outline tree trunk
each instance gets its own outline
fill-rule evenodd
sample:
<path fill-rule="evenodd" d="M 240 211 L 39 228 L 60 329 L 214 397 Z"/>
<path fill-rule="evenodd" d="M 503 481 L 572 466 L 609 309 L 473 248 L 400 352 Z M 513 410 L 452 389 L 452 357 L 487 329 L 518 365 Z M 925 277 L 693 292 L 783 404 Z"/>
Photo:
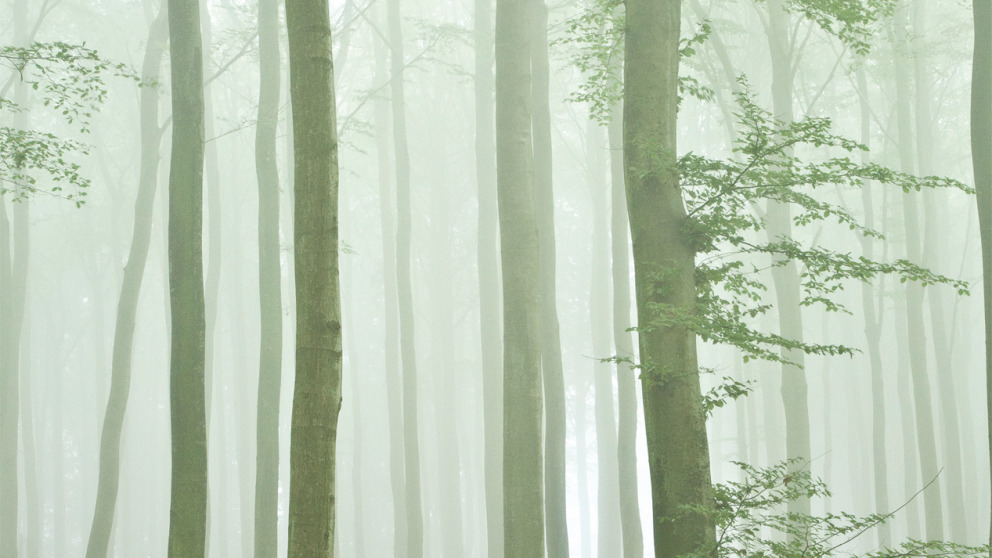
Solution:
<path fill-rule="evenodd" d="M 785 412 L 786 458 L 811 459 L 810 434 L 804 352 L 797 349 L 782 349 L 781 354 L 784 361 L 781 367 L 781 394 Z M 774 116 L 787 125 L 793 121 L 793 50 L 789 37 L 789 17 L 781 0 L 768 0 L 768 38 L 772 63 L 772 96 Z M 774 283 L 780 335 L 798 342 L 803 342 L 803 323 L 800 302 L 800 281 L 796 262 L 772 267 L 771 273 Z M 786 204 L 769 201 L 766 213 L 766 230 L 769 242 L 792 239 L 790 207 Z M 789 513 L 810 514 L 809 498 L 800 498 L 787 503 Z M 795 466 L 803 468 L 803 462 Z"/>
<path fill-rule="evenodd" d="M 205 551 L 207 480 L 207 453 L 204 380 L 205 366 L 205 328 L 202 249 L 202 199 L 204 144 L 204 112 L 202 56 L 198 2 L 194 0 L 171 0 L 168 5 L 171 69 L 173 129 L 169 187 L 169 270 L 171 325 L 170 393 L 172 445 L 172 475 L 168 553 L 170 557 L 203 556 Z"/>
<path fill-rule="evenodd" d="M 987 419 L 990 455 L 992 461 L 992 94 L 992 7 L 990 0 L 973 0 L 974 24 L 975 32 L 972 77 L 971 106 L 971 136 L 972 158 L 977 196 L 980 235 L 982 249 L 985 334 L 985 358 L 987 397 Z"/>
<path fill-rule="evenodd" d="M 404 432 L 405 493 L 407 533 L 407 558 L 418 558 L 423 555 L 424 544 L 420 465 L 417 361 L 416 361 L 412 280 L 411 237 L 412 231 L 411 222 L 412 216 L 409 155 L 407 140 L 404 83 L 404 62 L 402 31 L 400 12 L 400 0 L 390 0 L 387 4 L 390 52 L 390 81 L 394 152 L 396 175 L 396 257 L 399 321 L 400 354 L 402 367 L 402 401 Z"/>
<path fill-rule="evenodd" d="M 159 128 L 159 91 L 153 87 L 143 87 L 140 91 L 140 125 L 141 157 L 131 245 L 124 272 L 116 319 L 111 368 L 111 383 L 100 443 L 100 463 L 96 503 L 86 554 L 86 558 L 103 558 L 107 556 L 115 513 L 120 475 L 120 450 L 122 429 L 130 390 L 133 342 L 137 305 L 150 245 L 154 200 L 157 187 L 162 133 Z M 167 19 L 164 7 L 149 28 L 148 39 L 142 67 L 142 78 L 151 82 L 158 81 L 161 63 L 167 44 Z"/>
<path fill-rule="evenodd" d="M 670 316 L 692 311 L 695 301 L 695 254 L 685 233 L 685 216 L 677 168 L 676 133 L 678 58 L 681 1 L 628 0 L 624 78 L 624 142 L 625 178 L 633 246 L 645 422 L 651 478 L 655 557 L 666 558 L 697 551 L 714 542 L 715 534 L 712 522 L 700 514 L 684 513 L 683 505 L 705 506 L 711 502 L 712 495 L 707 438 L 696 356 L 696 334 L 685 325 L 669 320 Z"/>
<path fill-rule="evenodd" d="M 614 411 L 614 400 L 612 375 L 613 367 L 602 359 L 609 357 L 611 349 L 609 231 L 607 223 L 610 193 L 605 182 L 605 138 L 601 126 L 591 118 L 586 125 L 586 157 L 593 214 L 589 304 L 593 354 L 593 380 L 598 482 L 597 497 L 597 556 L 622 556 L 619 490 L 617 426 Z"/>
<path fill-rule="evenodd" d="M 488 556 L 503 556 L 504 543 L 503 532 L 502 471 L 502 356 L 500 343 L 501 329 L 498 238 L 493 91 L 493 49 L 492 0 L 475 0 L 475 113 L 476 135 L 475 154 L 478 200 L 478 228 L 477 253 L 480 305 L 480 329 L 482 374 L 486 524 Z"/>
<path fill-rule="evenodd" d="M 933 405 L 927 368 L 926 339 L 923 322 L 923 287 L 917 282 L 906 282 L 906 322 L 908 329 L 908 347 L 916 421 L 916 431 L 919 443 L 919 457 L 924 486 L 938 475 L 937 454 L 934 428 Z M 897 130 L 901 171 L 912 174 L 914 166 L 909 94 L 910 80 L 904 60 L 895 60 Z M 915 264 L 922 264 L 921 243 L 919 225 L 918 196 L 914 193 L 902 193 L 902 209 L 905 233 L 906 259 Z M 938 479 L 923 492 L 926 539 L 935 540 L 943 539 L 943 529 L 941 487 L 942 479 Z M 898 9 L 893 22 L 896 48 L 905 48 L 909 45 L 906 36 L 906 15 L 904 9 Z"/>
<path fill-rule="evenodd" d="M 541 322 L 540 261 L 537 218 L 535 207 L 535 179 L 531 113 L 531 0 L 497 0 L 495 35 L 496 51 L 496 98 L 497 184 L 503 286 L 504 330 L 503 469 L 504 497 L 505 558 L 544 557 L 543 421 L 541 354 Z"/>
<path fill-rule="evenodd" d="M 531 0 L 530 8 L 532 92 L 533 114 L 534 182 L 540 259 L 541 335 L 541 357 L 545 404 L 545 460 L 544 465 L 546 541 L 548 558 L 567 558 L 569 554 L 567 522 L 566 481 L 566 416 L 564 378 L 557 306 L 556 250 L 554 215 L 553 161 L 552 154 L 547 21 L 547 7 L 544 0 Z"/>
<path fill-rule="evenodd" d="M 297 320 L 296 343 L 296 375 L 293 401 L 290 464 L 289 553 L 290 558 L 331 557 L 334 549 L 335 505 L 335 453 L 338 415 L 341 407 L 341 387 L 342 357 L 338 263 L 338 176 L 337 143 L 330 20 L 327 1 L 288 0 L 286 6 L 290 53 L 291 101 L 294 118 L 295 218 L 294 243 Z"/>
<path fill-rule="evenodd" d="M 282 343 L 283 339 L 282 318 L 279 220 L 279 180 L 276 142 L 280 97 L 279 0 L 259 0 L 258 17 L 260 82 L 255 147 L 255 163 L 258 188 L 258 236 L 260 327 L 260 352 L 257 400 L 253 553 L 245 548 L 245 553 L 260 558 L 275 558 L 278 550 L 278 519 L 279 409 L 281 385 Z M 247 495 L 243 495 L 242 506 L 247 504 Z"/>
<path fill-rule="evenodd" d="M 616 366 L 618 394 L 618 437 L 617 446 L 621 529 L 624 558 L 641 558 L 643 554 L 643 537 L 638 499 L 636 446 L 637 410 L 636 373 L 631 363 L 636 361 L 631 333 L 631 306 L 628 220 L 623 172 L 622 105 L 612 107 L 608 128 L 610 159 L 611 191 L 611 227 L 613 338 L 617 356 L 630 361 L 618 361 Z"/>

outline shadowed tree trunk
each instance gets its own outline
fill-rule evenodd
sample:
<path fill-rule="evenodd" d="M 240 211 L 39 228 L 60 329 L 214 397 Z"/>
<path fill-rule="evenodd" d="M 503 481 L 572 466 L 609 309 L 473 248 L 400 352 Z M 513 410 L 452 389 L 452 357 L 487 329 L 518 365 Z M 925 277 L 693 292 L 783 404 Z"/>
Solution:
<path fill-rule="evenodd" d="M 712 499 L 707 438 L 696 356 L 696 334 L 685 325 L 669 318 L 682 312 L 691 312 L 696 298 L 694 279 L 695 253 L 686 235 L 686 219 L 677 170 L 676 132 L 678 61 L 681 2 L 677 0 L 627 0 L 626 9 L 624 84 L 624 144 L 625 178 L 634 257 L 643 398 L 651 480 L 655 557 L 673 557 L 701 549 L 715 540 L 714 525 L 700 514 L 682 512 L 685 505 L 706 506 Z"/>
<path fill-rule="evenodd" d="M 202 246 L 202 200 L 204 145 L 204 112 L 202 54 L 198 0 L 171 0 L 168 5 L 171 69 L 173 129 L 169 185 L 169 270 L 171 325 L 170 395 L 172 444 L 172 475 L 168 553 L 170 558 L 203 556 L 205 551 L 207 499 L 207 452 L 204 381 L 205 365 L 205 327 Z"/>
<path fill-rule="evenodd" d="M 150 244 L 154 198 L 157 187 L 162 133 L 159 128 L 159 90 L 154 87 L 143 87 L 140 91 L 140 143 L 141 155 L 137 196 L 135 204 L 132 239 L 119 297 L 112 355 L 110 393 L 104 418 L 100 444 L 100 463 L 95 510 L 86 551 L 86 558 L 103 558 L 107 556 L 116 507 L 120 474 L 120 457 L 121 435 L 130 389 L 133 342 L 138 301 Z M 142 66 L 142 78 L 149 82 L 158 81 L 162 57 L 167 45 L 167 15 L 164 6 L 149 28 L 148 39 Z"/>
<path fill-rule="evenodd" d="M 540 261 L 535 203 L 534 155 L 532 145 L 531 96 L 531 0 L 497 0 L 495 33 L 496 55 L 496 126 L 498 206 L 503 285 L 504 333 L 503 482 L 505 545 L 504 556 L 508 558 L 544 557 L 543 422 L 541 359 L 541 324 Z"/>
<path fill-rule="evenodd" d="M 294 240 L 297 321 L 296 332 L 296 371 L 293 402 L 290 459 L 289 558 L 330 558 L 335 546 L 335 454 L 338 415 L 341 407 L 342 352 L 338 258 L 338 161 L 331 32 L 327 0 L 287 0 L 286 7 L 289 48 L 295 177 Z"/>
<path fill-rule="evenodd" d="M 276 141 L 280 96 L 279 0 L 259 0 L 258 15 L 260 83 L 255 145 L 255 161 L 258 190 L 258 238 L 260 325 L 259 372 L 257 397 L 253 555 L 257 558 L 275 558 L 278 550 L 278 517 L 279 413 L 283 335 L 282 318 L 279 221 L 279 182 Z M 242 505 L 246 505 L 248 499 L 242 499 Z"/>
<path fill-rule="evenodd" d="M 992 460 L 992 93 L 992 15 L 992 3 L 988 0 L 973 0 L 974 30 L 974 44 L 971 99 L 971 138 L 972 158 L 977 197 L 982 256 L 985 332 L 985 356 L 988 436 L 990 444 L 990 460 Z"/>

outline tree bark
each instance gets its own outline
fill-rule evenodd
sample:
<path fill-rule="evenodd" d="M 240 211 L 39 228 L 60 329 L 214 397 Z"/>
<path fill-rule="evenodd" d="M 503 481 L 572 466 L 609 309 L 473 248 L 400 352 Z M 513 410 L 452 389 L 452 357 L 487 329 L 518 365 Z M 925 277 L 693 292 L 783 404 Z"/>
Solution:
<path fill-rule="evenodd" d="M 171 325 L 170 393 L 172 440 L 172 477 L 168 555 L 172 557 L 203 556 L 205 551 L 207 480 L 207 452 L 204 381 L 205 365 L 205 330 L 202 243 L 202 202 L 204 143 L 204 104 L 200 18 L 197 0 L 171 0 L 168 5 L 170 49 L 171 54 L 173 133 L 169 185 L 169 270 Z"/>
<path fill-rule="evenodd" d="M 253 556 L 257 558 L 275 558 L 278 550 L 278 518 L 279 410 L 281 386 L 282 343 L 283 339 L 282 316 L 279 220 L 279 180 L 276 143 L 280 97 L 279 0 L 259 0 L 258 17 L 260 83 L 255 145 L 255 162 L 258 191 L 258 236 L 260 327 L 259 370 L 257 398 Z"/>
<path fill-rule="evenodd" d="M 338 416 L 341 406 L 342 349 L 338 260 L 338 151 L 329 7 L 326 0 L 288 0 L 286 4 L 291 84 L 291 102 L 294 119 L 295 218 L 294 243 L 297 320 L 296 333 L 296 376 L 294 389 L 290 459 L 289 556 L 293 558 L 332 557 L 335 544 L 335 454 Z"/>
<path fill-rule="evenodd" d="M 714 542 L 714 524 L 701 514 L 684 513 L 684 505 L 707 506 L 712 496 L 707 438 L 696 356 L 696 335 L 685 324 L 671 318 L 693 311 L 696 296 L 694 280 L 695 254 L 686 235 L 686 218 L 677 171 L 676 120 L 678 97 L 678 59 L 681 1 L 627 0 L 626 8 L 624 87 L 624 142 L 625 178 L 634 257 L 642 383 L 649 466 L 651 474 L 655 557 L 666 558 L 696 551 Z"/>
<path fill-rule="evenodd" d="M 541 354 L 541 323 L 540 260 L 535 196 L 534 155 L 532 144 L 531 97 L 531 0 L 497 0 L 495 35 L 496 53 L 496 98 L 497 185 L 503 285 L 504 331 L 503 468 L 505 548 L 504 556 L 508 558 L 544 557 L 543 421 Z"/>
<path fill-rule="evenodd" d="M 992 94 L 992 7 L 990 0 L 973 0 L 974 30 L 974 44 L 971 99 L 971 138 L 972 158 L 977 197 L 982 256 L 985 332 L 985 359 L 987 398 L 987 420 L 990 454 L 992 461 Z"/>

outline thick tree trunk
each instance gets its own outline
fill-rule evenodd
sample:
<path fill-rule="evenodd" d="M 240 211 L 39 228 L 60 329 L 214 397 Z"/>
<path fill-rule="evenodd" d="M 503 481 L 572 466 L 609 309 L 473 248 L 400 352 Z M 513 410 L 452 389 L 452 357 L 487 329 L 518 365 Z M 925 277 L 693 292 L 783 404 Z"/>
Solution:
<path fill-rule="evenodd" d="M 547 26 L 547 7 L 544 0 L 531 0 L 531 60 L 532 82 L 535 209 L 537 219 L 540 260 L 541 332 L 541 357 L 545 404 L 545 461 L 544 465 L 546 541 L 548 558 L 567 558 L 569 553 L 566 509 L 566 415 L 564 378 L 557 306 L 556 253 L 551 125 L 551 114 L 549 102 L 549 60 Z"/>
<path fill-rule="evenodd" d="M 390 51 L 390 81 L 394 152 L 396 175 L 396 263 L 398 298 L 400 354 L 402 366 L 405 482 L 405 494 L 407 533 L 407 558 L 418 558 L 424 554 L 423 518 L 421 487 L 417 364 L 415 346 L 414 311 L 412 281 L 411 237 L 412 233 L 411 221 L 412 217 L 409 152 L 407 142 L 404 84 L 404 54 L 400 13 L 400 0 L 389 0 L 387 5 Z"/>
<path fill-rule="evenodd" d="M 643 554 L 643 537 L 638 499 L 636 446 L 637 408 L 636 373 L 631 363 L 636 361 L 631 332 L 631 295 L 630 288 L 629 231 L 623 170 L 622 105 L 612 107 L 608 130 L 610 158 L 611 192 L 611 217 L 610 215 L 613 295 L 612 304 L 612 320 L 614 344 L 617 356 L 629 361 L 617 361 L 618 415 L 618 438 L 617 445 L 619 484 L 620 512 L 623 552 L 625 558 L 641 558 Z"/>
<path fill-rule="evenodd" d="M 980 235 L 982 248 L 985 333 L 987 416 L 990 456 L 992 462 L 992 93 L 992 15 L 992 3 L 988 0 L 973 0 L 975 38 L 973 60 L 971 102 L 971 148 L 978 207 Z"/>
<path fill-rule="evenodd" d="M 159 93 L 156 87 L 142 87 L 140 93 L 140 140 L 141 157 L 131 245 L 124 273 L 118 305 L 112 355 L 110 392 L 104 417 L 100 445 L 100 466 L 95 510 L 86 551 L 87 558 L 103 558 L 107 556 L 113 522 L 115 516 L 120 472 L 120 454 L 121 436 L 130 387 L 134 330 L 139 293 L 146 265 L 152 227 L 152 218 L 160 158 L 161 133 L 158 120 Z M 161 61 L 167 45 L 167 16 L 164 6 L 149 28 L 148 39 L 142 67 L 142 78 L 151 82 L 159 79 Z"/>
<path fill-rule="evenodd" d="M 502 472 L 502 356 L 500 343 L 501 327 L 498 238 L 493 91 L 493 51 L 492 0 L 475 0 L 475 113 L 476 135 L 475 154 L 478 200 L 478 228 L 477 251 L 480 303 L 480 326 L 482 373 L 486 523 L 488 556 L 502 557 L 504 548 L 503 527 Z"/>
<path fill-rule="evenodd" d="M 532 145 L 531 96 L 531 0 L 497 0 L 495 35 L 496 51 L 496 98 L 497 180 L 503 287 L 504 331 L 503 470 L 505 547 L 504 556 L 508 558 L 544 557 L 543 414 L 541 359 L 541 324 L 540 261 L 535 203 L 534 155 Z"/>
<path fill-rule="evenodd" d="M 917 282 L 906 282 L 906 320 L 908 336 L 908 353 L 912 383 L 922 480 L 925 484 L 936 478 L 938 471 L 932 396 L 927 367 L 926 342 L 923 317 L 923 287 Z M 910 80 L 906 66 L 901 59 L 895 61 L 896 111 L 900 164 L 902 172 L 913 173 L 914 163 L 909 94 Z M 922 264 L 921 243 L 919 227 L 918 194 L 913 193 L 902 193 L 902 208 L 906 247 L 906 259 L 913 263 Z M 925 533 L 928 540 L 943 539 L 943 527 L 941 489 L 942 480 L 939 479 L 923 492 L 925 516 Z M 908 43 L 906 37 L 906 15 L 904 9 L 898 9 L 893 21 L 896 45 L 904 48 Z"/>
<path fill-rule="evenodd" d="M 293 403 L 290 460 L 289 557 L 294 558 L 330 558 L 335 546 L 335 454 L 338 415 L 341 407 L 342 353 L 338 259 L 338 160 L 331 36 L 329 8 L 326 0 L 287 0 L 286 7 L 289 48 L 292 111 L 294 116 L 295 221 L 294 240 L 297 319 L 296 336 L 296 372 Z"/>
<path fill-rule="evenodd" d="M 194 0 L 171 0 L 168 5 L 171 69 L 173 128 L 169 188 L 169 273 L 171 320 L 171 344 L 170 389 L 172 444 L 172 477 L 168 552 L 170 557 L 203 556 L 205 551 L 207 483 L 207 452 L 204 381 L 205 365 L 205 330 L 202 243 L 202 199 L 204 144 L 204 115 L 202 51 L 198 2 Z"/>
<path fill-rule="evenodd" d="M 254 524 L 253 555 L 257 558 L 276 558 L 278 547 L 278 521 L 279 409 L 281 385 L 282 343 L 283 339 L 282 318 L 279 221 L 279 182 L 276 141 L 280 98 L 279 0 L 259 0 L 258 16 L 260 83 L 255 145 L 255 163 L 258 188 L 258 236 L 260 327 L 259 370 L 257 400 L 254 499 Z M 242 507 L 248 503 L 243 494 Z"/>
<path fill-rule="evenodd" d="M 678 60 L 681 1 L 628 0 L 624 78 L 624 143 L 625 175 L 634 255 L 643 398 L 651 477 L 655 557 L 666 558 L 693 552 L 715 542 L 714 524 L 700 514 L 684 513 L 683 505 L 708 506 L 712 496 L 707 438 L 696 356 L 696 335 L 683 324 L 671 323 L 670 316 L 692 311 L 695 301 L 695 253 L 686 237 L 685 214 L 677 169 L 676 132 Z"/>

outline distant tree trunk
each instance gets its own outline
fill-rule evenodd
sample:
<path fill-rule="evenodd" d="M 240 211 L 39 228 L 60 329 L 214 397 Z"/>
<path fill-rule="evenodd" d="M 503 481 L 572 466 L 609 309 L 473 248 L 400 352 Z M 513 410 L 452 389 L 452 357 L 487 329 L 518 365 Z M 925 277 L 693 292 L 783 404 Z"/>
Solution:
<path fill-rule="evenodd" d="M 480 324 L 484 435 L 484 456 L 487 546 L 488 556 L 499 557 L 504 553 L 502 482 L 502 355 L 500 342 L 501 328 L 497 208 L 493 90 L 493 53 L 492 0 L 475 0 L 475 113 L 476 135 L 475 154 L 478 200 L 478 229 L 477 252 L 480 304 Z"/>
<path fill-rule="evenodd" d="M 162 133 L 159 128 L 159 90 L 153 87 L 143 87 L 140 91 L 140 166 L 131 245 L 124 273 L 118 305 L 112 356 L 110 393 L 104 418 L 100 444 L 100 464 L 95 511 L 86 551 L 87 558 L 103 558 L 107 556 L 116 506 L 120 474 L 120 450 L 122 429 L 130 390 L 133 342 L 137 305 L 150 245 L 154 200 L 157 187 Z M 161 62 L 167 45 L 167 27 L 166 8 L 163 7 L 150 27 L 142 68 L 142 78 L 152 83 L 159 79 Z"/>
<path fill-rule="evenodd" d="M 934 479 L 938 473 L 933 407 L 933 402 L 927 368 L 926 340 L 923 317 L 923 287 L 917 282 L 906 282 L 906 321 L 908 329 L 908 347 L 916 421 L 916 431 L 919 443 L 919 457 L 924 485 Z M 909 93 L 910 81 L 905 60 L 895 60 L 896 108 L 900 164 L 902 172 L 913 173 L 914 165 Z M 911 263 L 922 264 L 921 243 L 919 225 L 918 196 L 914 193 L 902 193 L 902 203 L 906 248 L 906 257 Z M 926 538 L 932 540 L 943 539 L 943 527 L 941 489 L 942 479 L 938 479 L 924 491 L 925 529 Z M 896 46 L 904 48 L 908 45 L 905 27 L 907 23 L 905 9 L 899 8 L 893 21 Z"/>
<path fill-rule="evenodd" d="M 578 494 L 580 553 L 581 558 L 589 558 L 593 557 L 592 544 L 592 537 L 591 506 L 589 494 L 588 465 L 589 445 L 587 439 L 587 410 L 589 382 L 585 372 L 580 370 L 573 374 L 575 381 L 575 397 L 574 424 L 576 455 L 576 482 Z"/>
<path fill-rule="evenodd" d="M 0 196 L 0 280 L 0 503 L 0 558 L 16 558 L 18 554 L 18 526 L 19 506 L 18 483 L 18 451 L 20 339 L 23 319 L 28 247 L 27 228 L 27 200 L 13 203 L 13 231 L 8 220 L 5 196 Z M 14 21 L 15 45 L 26 45 L 29 40 L 25 32 L 27 3 L 20 0 L 14 4 Z M 15 93 L 15 101 L 23 106 L 26 100 L 26 85 L 18 82 Z M 26 113 L 18 113 L 15 127 L 26 127 Z"/>
<path fill-rule="evenodd" d="M 203 556 L 205 551 L 207 483 L 207 453 L 204 380 L 205 366 L 205 329 L 202 250 L 202 201 L 204 142 L 204 114 L 202 54 L 198 0 L 171 0 L 168 5 L 171 69 L 173 129 L 169 187 L 169 270 L 171 325 L 170 393 L 172 440 L 172 474 L 168 553 L 170 558 Z"/>
<path fill-rule="evenodd" d="M 987 419 L 990 447 L 990 460 L 992 460 L 992 94 L 992 7 L 990 0 L 973 0 L 974 28 L 974 45 L 971 102 L 971 136 L 972 158 L 977 195 L 980 234 L 982 250 L 984 307 L 987 402 Z"/>
<path fill-rule="evenodd" d="M 958 380 L 953 368 L 952 355 L 948 342 L 945 313 L 949 305 L 944 302 L 945 286 L 935 285 L 927 289 L 932 340 L 937 371 L 935 387 L 943 429 L 941 440 L 943 470 L 939 483 L 946 489 L 948 520 L 951 541 L 966 544 L 968 517 L 962 482 L 962 451 L 958 410 L 954 387 Z M 915 92 L 916 153 L 920 176 L 933 175 L 933 155 L 935 148 L 931 110 L 930 77 L 923 52 L 914 52 L 913 57 Z M 936 192 L 930 190 L 924 200 L 924 215 L 926 234 L 923 243 L 922 263 L 929 268 L 940 271 L 938 255 L 941 251 L 940 241 L 945 232 L 937 203 L 926 203 Z M 915 37 L 925 37 L 925 2 L 914 0 L 913 5 L 913 32 Z"/>
<path fill-rule="evenodd" d="M 534 156 L 532 145 L 531 96 L 531 0 L 497 0 L 495 35 L 496 51 L 496 103 L 497 179 L 503 286 L 504 330 L 504 390 L 503 455 L 505 558 L 544 557 L 543 420 L 541 357 L 541 321 L 540 262 L 535 195 Z"/>
<path fill-rule="evenodd" d="M 392 159 L 388 138 L 389 126 L 389 108 L 387 100 L 378 97 L 373 104 L 376 131 L 380 221 L 382 237 L 384 288 L 384 360 L 388 406 L 389 442 L 389 464 L 394 526 L 393 533 L 395 555 L 401 555 L 407 549 L 407 520 L 405 486 L 405 469 L 402 385 L 398 342 L 399 332 L 395 219 L 394 193 L 390 171 Z M 384 88 L 389 84 L 385 46 L 382 41 L 376 41 L 374 47 L 375 53 L 376 81 Z"/>
<path fill-rule="evenodd" d="M 605 154 L 607 146 L 602 127 L 590 117 L 586 125 L 586 157 L 593 214 L 590 280 L 590 321 L 592 334 L 594 403 L 598 481 L 597 496 L 597 556 L 622 556 L 619 490 L 617 425 L 614 411 L 613 366 L 601 360 L 610 356 L 611 346 L 610 299 L 610 241 L 607 221 L 610 195 L 606 182 Z"/>
<path fill-rule="evenodd" d="M 402 366 L 405 473 L 405 497 L 407 521 L 407 558 L 418 558 L 423 555 L 424 543 L 421 487 L 417 363 L 416 359 L 413 293 L 411 276 L 413 263 L 411 257 L 412 216 L 409 154 L 407 140 L 404 83 L 404 61 L 400 0 L 389 0 L 387 6 L 390 52 L 390 81 L 394 152 L 396 175 L 396 243 L 400 354 Z"/>
<path fill-rule="evenodd" d="M 807 388 L 805 373 L 805 353 L 798 349 L 782 349 L 781 354 L 785 362 L 781 365 L 781 393 L 785 412 L 786 458 L 811 459 Z M 775 117 L 787 125 L 793 121 L 794 60 L 792 53 L 794 49 L 789 38 L 789 17 L 782 0 L 768 0 L 768 36 L 772 65 L 772 97 Z M 780 335 L 798 342 L 803 342 L 803 323 L 800 302 L 800 281 L 796 262 L 772 267 L 771 273 L 774 283 Z M 792 223 L 789 205 L 769 200 L 766 213 L 766 230 L 769 241 L 792 240 Z M 800 498 L 787 503 L 789 513 L 810 514 L 809 498 Z M 802 462 L 795 467 L 802 468 Z"/>
<path fill-rule="evenodd" d="M 554 215 L 554 199 L 549 78 L 549 60 L 547 26 L 547 7 L 544 0 L 531 0 L 530 6 L 532 91 L 535 207 L 537 220 L 540 261 L 541 339 L 541 357 L 545 404 L 545 460 L 544 465 L 546 542 L 548 558 L 567 558 L 569 554 L 566 506 L 566 415 L 564 378 L 557 307 L 556 250 Z"/>
<path fill-rule="evenodd" d="M 294 558 L 329 558 L 333 552 L 335 540 L 335 454 L 338 416 L 341 405 L 342 356 L 338 259 L 338 150 L 329 8 L 327 0 L 288 0 L 286 6 L 290 68 L 292 110 L 294 115 L 295 221 L 294 240 L 297 319 L 296 344 L 296 374 L 293 403 L 290 460 L 289 557 Z"/>
<path fill-rule="evenodd" d="M 37 447 L 33 393 L 36 389 L 33 374 L 31 346 L 31 311 L 26 308 L 24 317 L 21 352 L 20 385 L 21 435 L 23 449 L 26 510 L 25 556 L 40 556 L 42 539 L 44 535 L 42 527 L 43 523 L 42 513 L 44 509 L 44 503 L 39 485 L 40 471 Z M 30 299 L 30 289 L 25 289 L 25 301 Z M 27 220 L 23 226 L 28 227 Z"/>
<path fill-rule="evenodd" d="M 259 0 L 258 15 L 260 85 L 255 143 L 255 161 L 258 190 L 258 239 L 260 324 L 259 373 L 257 394 L 254 521 L 253 553 L 245 552 L 259 558 L 275 558 L 278 550 L 278 516 L 279 414 L 283 334 L 282 317 L 279 218 L 279 180 L 276 142 L 280 96 L 279 0 Z M 242 506 L 248 502 L 243 495 Z"/>
<path fill-rule="evenodd" d="M 637 412 L 636 374 L 631 363 L 636 361 L 631 332 L 631 308 L 628 216 L 623 171 L 622 104 L 612 107 L 608 130 L 610 157 L 611 195 L 611 234 L 613 313 L 612 318 L 614 343 L 617 355 L 630 361 L 617 361 L 618 411 L 618 436 L 617 449 L 619 472 L 620 512 L 623 552 L 625 558 L 641 558 L 643 554 L 643 537 L 638 499 L 636 446 Z"/>
<path fill-rule="evenodd" d="M 625 177 L 634 256 L 645 423 L 651 476 L 655 557 L 666 558 L 696 551 L 715 541 L 714 525 L 702 514 L 684 513 L 683 505 L 708 506 L 712 496 L 707 438 L 696 356 L 696 334 L 683 324 L 664 324 L 666 317 L 679 312 L 691 312 L 695 302 L 695 253 L 686 235 L 686 219 L 677 169 L 676 130 L 679 32 L 681 5 L 680 1 L 627 0 L 624 79 L 624 143 Z"/>
<path fill-rule="evenodd" d="M 889 513 L 888 490 L 888 479 L 885 420 L 885 392 L 880 341 L 881 337 L 881 322 L 880 309 L 876 296 L 876 285 L 868 282 L 861 282 L 862 309 L 864 316 L 866 341 L 870 366 L 872 398 L 872 429 L 873 479 L 875 504 L 874 513 Z M 860 142 L 866 146 L 870 145 L 871 135 L 870 131 L 871 113 L 867 97 L 869 93 L 864 68 L 858 68 L 856 77 L 860 93 L 861 131 Z M 871 182 L 862 185 L 861 196 L 865 225 L 869 229 L 875 229 L 874 209 Z M 866 235 L 859 235 L 863 257 L 874 261 L 874 239 Z M 891 528 L 887 521 L 878 526 L 879 545 L 885 547 L 891 545 Z M 863 152 L 861 158 L 862 165 L 869 162 L 869 152 Z"/>

